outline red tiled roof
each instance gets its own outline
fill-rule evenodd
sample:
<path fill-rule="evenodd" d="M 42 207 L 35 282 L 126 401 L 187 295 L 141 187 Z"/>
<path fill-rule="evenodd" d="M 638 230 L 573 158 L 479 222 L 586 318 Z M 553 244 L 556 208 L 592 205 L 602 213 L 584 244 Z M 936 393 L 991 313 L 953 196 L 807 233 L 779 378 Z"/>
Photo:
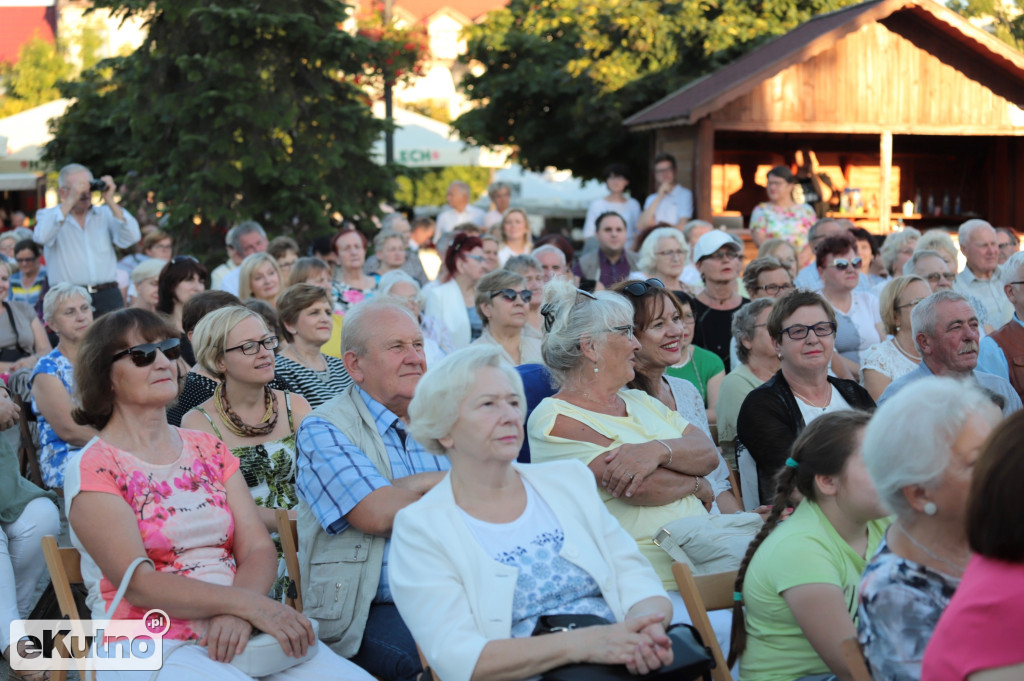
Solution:
<path fill-rule="evenodd" d="M 36 36 L 52 43 L 54 41 L 55 11 L 54 6 L 23 6 L 21 7 L 0 7 L 0 61 L 16 62 L 21 46 Z"/>

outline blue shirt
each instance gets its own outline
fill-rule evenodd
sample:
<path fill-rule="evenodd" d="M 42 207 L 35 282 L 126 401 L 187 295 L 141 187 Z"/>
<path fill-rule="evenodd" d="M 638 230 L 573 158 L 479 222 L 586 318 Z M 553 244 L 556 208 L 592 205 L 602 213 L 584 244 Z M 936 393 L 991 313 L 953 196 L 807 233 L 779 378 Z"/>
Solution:
<path fill-rule="evenodd" d="M 986 336 L 980 339 L 977 369 L 1009 381 L 1008 363 L 1002 349 L 991 336 Z M 1015 312 L 1011 321 L 1024 327 L 1023 323 Z"/>
<path fill-rule="evenodd" d="M 981 387 L 1001 396 L 1004 400 L 1003 415 L 1007 416 L 1024 407 L 1019 396 L 1008 381 L 988 373 L 977 371 L 972 371 L 971 376 Z M 934 374 L 927 366 L 925 362 L 921 361 L 918 368 L 898 378 L 889 385 L 877 401 L 878 407 L 906 385 L 914 381 Z"/>
<path fill-rule="evenodd" d="M 345 434 L 327 419 L 311 416 L 303 420 L 297 433 L 297 464 L 296 487 L 301 497 L 308 503 L 320 524 L 328 534 L 340 534 L 351 526 L 344 517 L 373 491 L 390 486 L 391 481 L 380 472 L 363 451 L 357 448 Z M 355 390 L 373 416 L 376 429 L 380 435 L 392 469 L 392 480 L 419 473 L 450 470 L 448 458 L 430 454 L 417 442 L 407 435 L 404 444 L 399 430 L 406 427 L 395 414 L 356 385 Z M 392 602 L 387 577 L 387 561 L 390 539 L 386 542 L 380 582 L 375 600 L 379 602 Z"/>

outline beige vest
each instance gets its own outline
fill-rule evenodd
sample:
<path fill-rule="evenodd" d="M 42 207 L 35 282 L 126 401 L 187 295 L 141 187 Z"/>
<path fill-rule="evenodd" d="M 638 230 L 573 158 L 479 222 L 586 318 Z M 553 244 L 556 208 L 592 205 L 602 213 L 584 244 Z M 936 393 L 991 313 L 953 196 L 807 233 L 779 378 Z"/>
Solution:
<path fill-rule="evenodd" d="M 379 585 L 386 538 L 363 533 L 352 526 L 335 536 L 326 533 L 308 504 L 300 498 L 298 509 L 299 561 L 304 612 L 308 616 L 317 619 L 320 627 L 319 636 L 335 653 L 347 658 L 353 656 L 360 647 L 370 607 Z M 392 480 L 391 466 L 373 418 L 353 384 L 340 395 L 314 410 L 310 416 L 323 418 L 337 427 L 358 448 L 364 453 L 385 478 Z"/>

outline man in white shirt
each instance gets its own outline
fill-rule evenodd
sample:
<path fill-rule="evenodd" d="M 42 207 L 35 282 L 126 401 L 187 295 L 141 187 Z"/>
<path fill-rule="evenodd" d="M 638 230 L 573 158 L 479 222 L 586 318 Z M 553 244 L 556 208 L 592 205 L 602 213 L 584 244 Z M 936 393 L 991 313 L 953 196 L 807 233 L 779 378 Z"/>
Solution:
<path fill-rule="evenodd" d="M 61 204 L 37 211 L 33 239 L 44 247 L 49 287 L 65 282 L 85 287 L 91 295 L 96 317 L 125 306 L 117 282 L 117 258 L 114 246 L 128 248 L 140 240 L 141 234 L 137 220 L 114 200 L 115 184 L 111 176 L 105 175 L 99 180 L 106 184 L 101 193 L 104 205 L 93 206 L 91 185 L 93 176 L 89 169 L 79 164 L 69 164 L 60 170 L 58 177 L 58 194 Z"/>
<path fill-rule="evenodd" d="M 960 293 L 977 298 L 986 308 L 988 323 L 997 330 L 1010 320 L 1014 312 L 1013 306 L 1005 295 L 998 266 L 999 254 L 995 229 L 986 221 L 972 218 L 961 225 L 958 232 L 959 246 L 966 259 L 966 266 L 957 277 L 953 288 Z"/>
<path fill-rule="evenodd" d="M 439 240 L 443 234 L 453 231 L 456 226 L 468 222 L 482 227 L 484 223 L 485 212 L 470 204 L 471 192 L 469 185 L 463 181 L 455 180 L 449 186 L 446 196 L 448 207 L 440 213 L 436 220 L 435 241 Z"/>
<path fill-rule="evenodd" d="M 693 201 L 691 191 L 678 184 L 676 180 L 676 159 L 671 155 L 663 152 L 655 157 L 654 166 L 655 179 L 659 190 L 646 198 L 644 209 L 637 223 L 638 232 L 657 226 L 674 226 L 680 229 L 693 215 Z"/>
<path fill-rule="evenodd" d="M 269 243 L 265 232 L 260 224 L 252 220 L 247 220 L 230 229 L 227 236 L 227 240 L 235 253 L 241 256 L 239 262 L 250 255 L 266 251 Z M 239 292 L 240 267 L 236 267 L 227 273 L 223 278 L 220 284 L 220 289 L 231 293 L 237 296 Z"/>
<path fill-rule="evenodd" d="M 217 267 L 211 273 L 211 281 L 210 288 L 213 290 L 219 290 L 226 275 L 239 267 L 243 258 L 239 252 L 235 250 L 232 244 L 232 234 L 236 227 L 232 227 L 227 233 L 225 237 L 225 244 L 228 260 Z"/>
<path fill-rule="evenodd" d="M 488 194 L 492 203 L 492 209 L 485 214 L 483 225 L 484 229 L 489 229 L 500 224 L 503 218 L 505 211 L 509 208 L 511 200 L 511 187 L 507 184 L 503 182 L 494 182 L 488 189 Z"/>

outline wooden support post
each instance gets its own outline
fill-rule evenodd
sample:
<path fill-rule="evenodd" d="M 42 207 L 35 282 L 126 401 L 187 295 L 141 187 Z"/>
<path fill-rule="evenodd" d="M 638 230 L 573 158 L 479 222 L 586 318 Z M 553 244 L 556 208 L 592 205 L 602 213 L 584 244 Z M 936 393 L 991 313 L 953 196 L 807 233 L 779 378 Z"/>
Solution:
<path fill-rule="evenodd" d="M 880 166 L 879 207 L 879 233 L 884 234 L 891 233 L 891 207 L 893 197 L 890 196 L 890 187 L 892 156 L 892 132 L 887 129 L 880 134 Z"/>
<path fill-rule="evenodd" d="M 714 130 L 709 118 L 705 117 L 697 123 L 697 135 L 693 165 L 694 217 L 711 222 L 712 217 L 712 170 L 714 151 Z"/>

